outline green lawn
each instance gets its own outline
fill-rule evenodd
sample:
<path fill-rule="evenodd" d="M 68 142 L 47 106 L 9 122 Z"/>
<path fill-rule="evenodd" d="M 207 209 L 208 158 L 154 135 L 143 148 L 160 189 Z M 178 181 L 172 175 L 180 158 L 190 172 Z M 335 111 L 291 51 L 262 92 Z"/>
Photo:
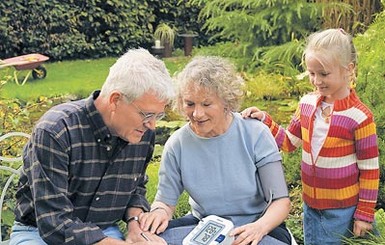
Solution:
<path fill-rule="evenodd" d="M 93 90 L 100 88 L 108 74 L 109 68 L 116 60 L 118 58 L 101 58 L 103 59 L 89 60 L 83 60 L 56 62 L 49 62 L 43 63 L 47 71 L 47 76 L 45 79 L 35 80 L 31 76 L 23 86 L 16 84 L 13 79 L 8 79 L 7 83 L 0 89 L 0 98 L 16 98 L 24 100 L 34 100 L 40 96 L 50 97 L 55 96 L 68 94 L 75 95 L 79 97 L 85 97 L 90 94 Z M 189 57 L 175 57 L 171 58 L 163 59 L 171 75 L 175 74 L 175 72 L 180 71 L 188 61 Z M 0 69 L 0 80 L 4 80 L 7 75 L 12 77 L 15 70 L 13 67 Z M 18 78 L 21 83 L 28 70 L 18 71 Z"/>
<path fill-rule="evenodd" d="M 146 196 L 151 204 L 154 200 L 158 185 L 158 172 L 160 165 L 161 164 L 157 161 L 153 161 L 149 166 L 147 170 L 147 174 L 149 178 L 149 181 L 146 186 L 147 190 L 147 194 Z M 180 217 L 184 215 L 189 211 L 190 211 L 190 207 L 188 203 L 188 194 L 185 192 L 183 192 L 179 199 L 174 215 L 174 217 Z"/>

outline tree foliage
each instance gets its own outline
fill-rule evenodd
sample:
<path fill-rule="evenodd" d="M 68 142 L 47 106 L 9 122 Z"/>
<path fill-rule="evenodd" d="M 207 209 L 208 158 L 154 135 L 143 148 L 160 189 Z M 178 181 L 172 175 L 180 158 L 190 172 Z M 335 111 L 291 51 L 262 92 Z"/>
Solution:
<path fill-rule="evenodd" d="M 228 56 L 242 59 L 243 67 L 252 70 L 262 66 L 265 69 L 269 70 L 274 69 L 280 72 L 292 72 L 299 67 L 301 60 L 300 56 L 303 46 L 303 39 L 311 33 L 319 30 L 334 22 L 337 25 L 342 22 L 334 21 L 338 18 L 350 16 L 355 14 L 353 6 L 349 2 L 339 1 L 277 0 L 270 0 L 266 1 L 258 0 L 190 0 L 191 3 L 201 5 L 202 9 L 199 16 L 202 19 L 206 20 L 203 28 L 208 31 L 217 32 L 212 38 L 220 38 L 230 40 L 233 44 L 223 52 Z M 327 26 L 330 27 L 341 27 L 339 26 Z M 289 63 L 293 67 L 288 67 Z"/>
<path fill-rule="evenodd" d="M 376 13 L 380 12 L 381 6 L 381 0 L 363 0 L 359 1 L 355 0 L 341 0 L 338 2 L 342 2 L 351 6 L 347 11 L 343 9 L 333 7 L 333 4 L 328 5 L 328 6 L 325 10 L 325 16 L 326 18 L 322 20 L 322 28 L 336 27 L 340 27 L 350 33 L 354 35 L 358 33 L 363 33 L 368 27 L 371 24 Z M 335 2 L 330 0 L 313 0 L 314 2 L 322 4 L 322 3 Z"/>
<path fill-rule="evenodd" d="M 283 0 L 258 1 L 252 0 L 212 0 L 208 1 L 204 0 L 191 0 L 192 3 L 200 4 L 204 5 L 199 16 L 202 19 L 207 19 L 204 26 L 208 30 L 218 30 L 217 34 L 213 37 L 222 37 L 242 43 L 244 49 L 248 51 L 248 48 L 268 46 L 282 44 L 295 39 L 301 38 L 310 31 L 319 29 L 320 25 L 319 18 L 322 17 L 322 5 L 311 3 L 305 0 L 297 0 L 293 1 Z"/>

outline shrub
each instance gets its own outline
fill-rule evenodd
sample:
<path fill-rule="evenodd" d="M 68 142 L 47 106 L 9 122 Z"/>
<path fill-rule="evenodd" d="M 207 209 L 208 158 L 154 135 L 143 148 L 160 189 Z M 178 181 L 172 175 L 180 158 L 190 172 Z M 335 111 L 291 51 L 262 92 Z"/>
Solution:
<path fill-rule="evenodd" d="M 380 179 L 380 183 L 379 206 L 385 209 L 385 160 L 384 156 L 385 152 L 385 99 L 383 95 L 383 85 L 385 81 L 385 59 L 383 55 L 384 40 L 383 31 L 385 24 L 385 10 L 376 16 L 376 18 L 372 25 L 371 24 L 366 32 L 357 36 L 354 40 L 358 53 L 358 74 L 357 91 L 362 101 L 366 103 L 373 113 L 375 118 L 380 154 L 379 159 L 381 176 Z"/>
<path fill-rule="evenodd" d="M 107 1 L 99 0 L 76 1 L 72 0 L 65 1 L 51 0 L 2 0 L 0 4 L 0 50 L 1 58 L 6 58 L 24 54 L 36 52 L 46 54 L 53 60 L 96 58 L 121 55 L 129 48 L 138 47 L 150 48 L 153 43 L 153 37 L 154 27 L 163 22 L 170 23 L 177 28 L 180 33 L 191 31 L 199 33 L 199 44 L 206 44 L 209 35 L 199 31 L 203 21 L 198 21 L 197 17 L 200 10 L 199 6 L 178 0 L 163 1 L 149 0 L 140 1 L 136 0 L 129 1 L 111 0 Z M 182 38 L 178 38 L 178 48 L 182 45 Z"/>
<path fill-rule="evenodd" d="M 352 12 L 352 7 L 348 4 L 332 1 L 324 1 L 321 3 L 315 3 L 311 1 L 302 0 L 288 1 L 283 0 L 277 1 L 224 0 L 190 0 L 190 2 L 203 6 L 199 15 L 200 19 L 206 20 L 203 29 L 216 33 L 212 37 L 231 41 L 233 45 L 227 47 L 225 54 L 229 56 L 236 53 L 245 57 L 245 61 L 244 66 L 253 69 L 264 64 L 263 54 L 272 47 L 293 41 L 300 40 L 309 33 L 320 29 L 323 20 L 329 18 L 325 10 L 332 9 L 344 16 Z M 294 50 L 294 56 L 299 54 Z M 298 60 L 291 60 L 291 62 L 298 62 Z M 284 52 L 292 50 L 289 49 Z"/>

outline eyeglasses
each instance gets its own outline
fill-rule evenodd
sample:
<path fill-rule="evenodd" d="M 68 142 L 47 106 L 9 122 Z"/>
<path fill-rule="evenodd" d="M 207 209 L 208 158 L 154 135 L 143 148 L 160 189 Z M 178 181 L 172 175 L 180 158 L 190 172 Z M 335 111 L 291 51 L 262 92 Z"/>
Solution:
<path fill-rule="evenodd" d="M 162 120 L 160 119 L 164 118 L 165 114 L 164 112 L 158 113 L 159 114 L 153 113 L 146 113 L 141 110 L 136 104 L 132 102 L 131 104 L 139 111 L 143 118 L 142 121 L 143 123 L 147 123 L 154 119 L 157 121 Z"/>

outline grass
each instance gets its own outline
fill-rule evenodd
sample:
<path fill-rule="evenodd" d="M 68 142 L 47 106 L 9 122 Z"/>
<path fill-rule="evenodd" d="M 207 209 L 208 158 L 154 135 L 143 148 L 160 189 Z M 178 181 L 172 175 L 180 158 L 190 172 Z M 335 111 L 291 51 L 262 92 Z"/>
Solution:
<path fill-rule="evenodd" d="M 41 96 L 51 97 L 65 94 L 84 95 L 89 93 L 95 89 L 100 87 L 108 73 L 108 69 L 113 63 L 115 59 L 111 58 L 103 58 L 105 59 L 91 60 L 67 61 L 62 62 L 46 63 L 44 65 L 47 71 L 47 78 L 35 81 L 31 76 L 23 86 L 18 85 L 12 80 L 7 83 L 0 92 L 3 98 L 16 98 L 24 100 L 33 100 Z M 18 72 L 19 81 L 24 78 L 28 71 L 23 70 Z M 5 72 L 12 75 L 15 69 L 9 68 Z"/>
<path fill-rule="evenodd" d="M 43 64 L 46 68 L 47 72 L 47 77 L 40 80 L 34 80 L 31 75 L 23 87 L 15 83 L 13 79 L 13 74 L 15 70 L 13 67 L 4 68 L 0 70 L 0 80 L 4 80 L 6 76 L 12 77 L 7 82 L 0 90 L 0 97 L 6 99 L 15 98 L 28 101 L 31 100 L 33 101 L 41 96 L 50 97 L 70 94 L 81 98 L 89 95 L 94 90 L 100 88 L 108 74 L 109 68 L 117 59 L 116 57 L 113 58 L 104 58 L 93 60 L 81 60 L 57 62 L 47 62 Z M 171 75 L 181 70 L 188 61 L 190 57 L 175 57 L 163 59 Z M 28 70 L 17 71 L 19 81 L 22 81 L 28 72 Z"/>
<path fill-rule="evenodd" d="M 157 189 L 158 183 L 158 172 L 160 165 L 159 161 L 153 161 L 149 166 L 147 169 L 147 174 L 149 178 L 149 181 L 146 186 L 147 191 L 147 195 L 146 196 L 151 204 L 154 200 Z M 188 194 L 185 192 L 183 192 L 178 201 L 174 215 L 175 218 L 180 217 L 184 215 L 189 211 L 190 211 L 190 207 L 188 203 Z"/>

